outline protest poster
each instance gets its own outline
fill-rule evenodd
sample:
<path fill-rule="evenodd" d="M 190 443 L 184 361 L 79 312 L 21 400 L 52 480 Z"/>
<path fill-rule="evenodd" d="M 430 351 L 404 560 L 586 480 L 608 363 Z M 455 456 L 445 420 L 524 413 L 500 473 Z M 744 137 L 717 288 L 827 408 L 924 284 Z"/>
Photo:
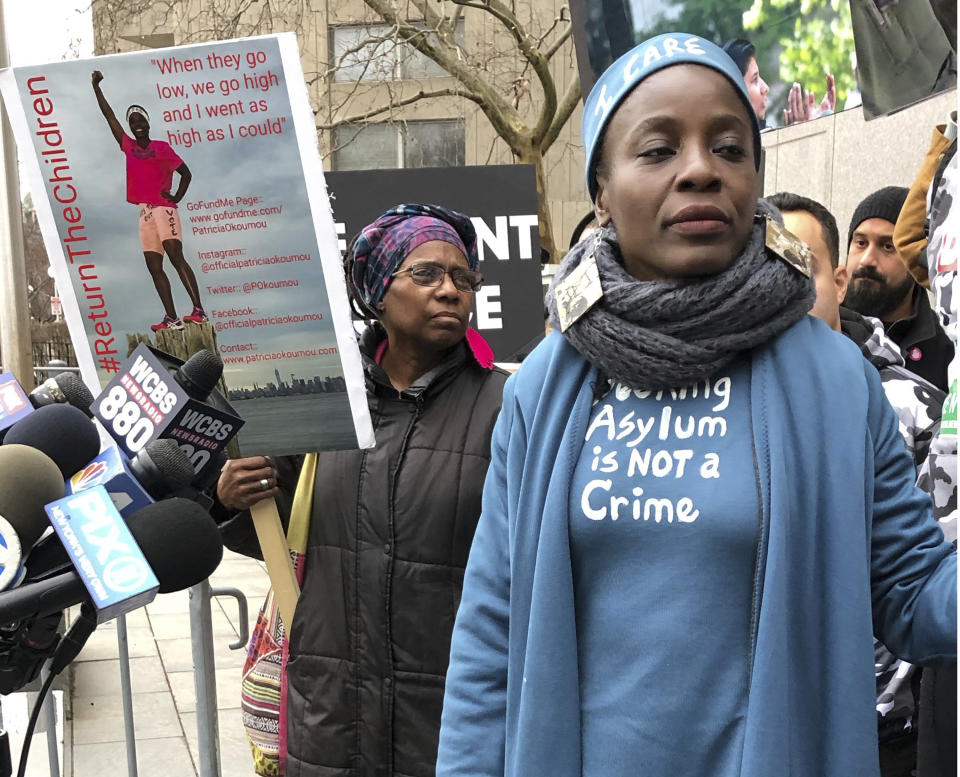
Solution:
<path fill-rule="evenodd" d="M 367 408 L 360 358 L 354 335 L 314 126 L 294 33 L 105 56 L 2 71 L 0 86 L 10 116 L 84 380 L 94 389 L 108 384 L 138 342 L 175 338 L 203 343 L 222 357 L 229 401 L 246 422 L 239 439 L 244 454 L 280 454 L 373 445 L 373 434 Z"/>
<path fill-rule="evenodd" d="M 328 172 L 326 176 L 342 253 L 356 233 L 390 207 L 407 202 L 431 203 L 454 209 L 470 216 L 477 231 L 480 269 L 484 278 L 483 287 L 476 295 L 471 324 L 488 340 L 498 362 L 517 362 L 544 336 L 544 312 L 538 222 L 538 205 L 534 168 L 529 165 L 503 165 L 416 169 Z"/>

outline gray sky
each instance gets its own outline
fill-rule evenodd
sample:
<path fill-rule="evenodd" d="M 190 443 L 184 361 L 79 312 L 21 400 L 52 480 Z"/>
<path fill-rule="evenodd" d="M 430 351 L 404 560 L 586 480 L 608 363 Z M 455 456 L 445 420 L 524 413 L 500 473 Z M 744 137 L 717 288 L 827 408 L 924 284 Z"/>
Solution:
<path fill-rule="evenodd" d="M 93 46 L 92 17 L 89 0 L 43 0 L 42 13 L 38 13 L 37 0 L 3 0 L 3 7 L 11 63 L 16 66 L 58 61 L 64 59 L 92 56 Z"/>

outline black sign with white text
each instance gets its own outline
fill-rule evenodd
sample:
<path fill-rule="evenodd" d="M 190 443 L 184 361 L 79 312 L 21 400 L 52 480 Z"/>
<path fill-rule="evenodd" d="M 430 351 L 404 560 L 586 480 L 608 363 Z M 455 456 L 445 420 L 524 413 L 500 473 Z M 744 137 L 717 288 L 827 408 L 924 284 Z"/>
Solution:
<path fill-rule="evenodd" d="M 484 278 L 484 287 L 477 293 L 471 326 L 479 330 L 492 347 L 497 361 L 512 362 L 529 351 L 532 343 L 543 335 L 544 325 L 536 186 L 534 168 L 529 165 L 505 165 L 440 168 L 330 172 L 325 174 L 342 253 L 357 233 L 389 208 L 402 203 L 425 203 L 442 205 L 470 216 L 477 231 L 480 268 Z"/>

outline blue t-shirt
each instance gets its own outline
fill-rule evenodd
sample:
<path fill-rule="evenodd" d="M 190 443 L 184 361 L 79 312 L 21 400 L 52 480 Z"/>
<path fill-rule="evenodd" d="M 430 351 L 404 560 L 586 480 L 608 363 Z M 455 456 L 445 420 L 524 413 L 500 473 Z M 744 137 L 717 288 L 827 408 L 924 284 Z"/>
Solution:
<path fill-rule="evenodd" d="M 728 777 L 740 773 L 751 654 L 751 606 L 762 520 L 751 433 L 749 360 L 741 358 L 717 376 L 684 389 L 661 392 L 636 392 L 618 384 L 594 406 L 571 490 L 570 529 L 579 656 L 583 777 Z"/>

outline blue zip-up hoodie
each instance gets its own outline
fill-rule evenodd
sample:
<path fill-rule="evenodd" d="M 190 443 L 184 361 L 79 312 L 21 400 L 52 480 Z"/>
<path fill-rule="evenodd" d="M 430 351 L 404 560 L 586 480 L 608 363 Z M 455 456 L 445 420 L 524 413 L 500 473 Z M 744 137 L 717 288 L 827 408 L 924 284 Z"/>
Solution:
<path fill-rule="evenodd" d="M 754 470 L 764 515 L 752 609 L 751 671 L 741 777 L 877 777 L 878 771 L 872 633 L 904 659 L 919 663 L 956 659 L 956 556 L 932 518 L 930 496 L 914 487 L 915 473 L 875 369 L 860 354 L 855 345 L 809 316 L 752 353 L 751 414 L 754 461 L 741 464 Z M 568 528 L 569 489 L 589 417 L 596 371 L 556 332 L 537 348 L 506 385 L 502 412 L 495 428 L 480 520 L 471 551 L 451 646 L 436 777 L 581 777 L 578 658 Z M 705 704 L 709 699 L 666 699 L 656 704 Z"/>

